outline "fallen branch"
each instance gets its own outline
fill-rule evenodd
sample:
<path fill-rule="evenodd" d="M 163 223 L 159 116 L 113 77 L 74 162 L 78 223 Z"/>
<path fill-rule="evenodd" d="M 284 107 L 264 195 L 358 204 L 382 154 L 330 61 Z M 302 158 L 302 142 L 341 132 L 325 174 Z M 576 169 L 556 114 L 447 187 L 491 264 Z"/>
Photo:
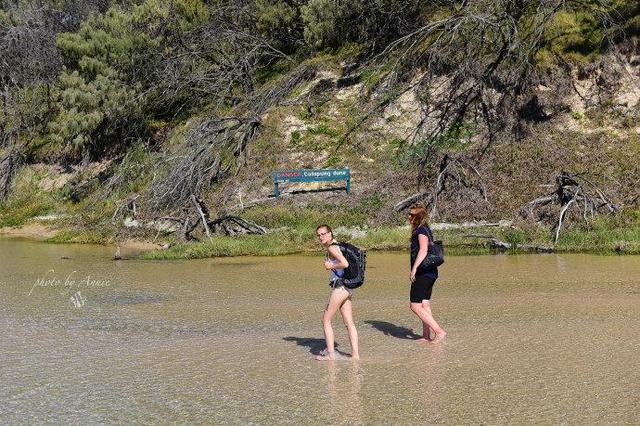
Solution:
<path fill-rule="evenodd" d="M 490 248 L 497 249 L 503 251 L 515 249 L 523 250 L 533 252 L 542 252 L 549 253 L 555 250 L 551 247 L 542 245 L 526 244 L 513 244 L 502 241 L 498 239 L 491 235 L 483 234 L 466 234 L 465 237 L 474 238 L 478 238 L 489 239 L 489 244 Z"/>
<path fill-rule="evenodd" d="M 121 211 L 125 209 L 132 212 L 134 218 L 137 216 L 136 201 L 139 198 L 140 194 L 134 194 L 126 198 L 125 201 L 118 205 L 115 210 L 113 214 L 111 219 L 112 223 L 115 223 L 116 218 Z"/>
<path fill-rule="evenodd" d="M 208 224 L 209 220 L 209 212 L 205 204 L 193 194 L 191 197 L 192 202 L 202 221 L 207 237 L 211 240 L 211 234 L 210 229 Z"/>
<path fill-rule="evenodd" d="M 513 225 L 513 221 L 507 220 L 502 220 L 497 222 L 476 221 L 470 222 L 464 222 L 459 224 L 449 223 L 433 223 L 429 226 L 433 230 L 439 230 L 462 229 L 472 228 L 493 227 L 509 227 Z"/>
<path fill-rule="evenodd" d="M 555 225 L 552 227 L 554 240 L 555 244 L 559 240 L 561 228 L 568 218 L 570 210 L 574 207 L 579 207 L 582 212 L 581 216 L 585 222 L 590 218 L 595 217 L 599 212 L 599 210 L 606 207 L 607 213 L 612 214 L 616 213 L 620 207 L 612 203 L 598 187 L 583 176 L 562 171 L 555 179 L 554 191 L 551 193 L 528 202 L 520 211 L 520 215 L 524 218 L 532 217 L 537 209 L 543 206 L 558 206 L 557 219 L 554 220 Z"/>
<path fill-rule="evenodd" d="M 226 216 L 210 222 L 209 225 L 216 228 L 222 228 L 224 235 L 251 234 L 256 234 L 261 235 L 266 234 L 267 230 L 263 227 L 252 222 L 236 216 Z"/>
<path fill-rule="evenodd" d="M 525 244 L 518 244 L 514 245 L 499 240 L 493 237 L 490 241 L 490 247 L 493 248 L 503 250 L 509 250 L 513 248 L 523 250 L 534 252 L 545 252 L 549 253 L 555 250 L 551 247 L 539 245 Z"/>
<path fill-rule="evenodd" d="M 485 185 L 482 180 L 482 176 L 474 166 L 465 161 L 459 156 L 455 157 L 446 153 L 440 162 L 439 171 L 432 189 L 427 191 L 421 191 L 397 203 L 393 208 L 397 211 L 402 211 L 414 203 L 422 201 L 430 207 L 430 217 L 433 218 L 437 216 L 437 208 L 440 195 L 445 191 L 454 192 L 463 188 L 473 188 L 479 193 L 484 202 L 488 202 Z M 466 175 L 469 169 L 473 175 L 478 177 L 478 182 L 467 182 Z M 449 180 L 453 182 L 453 185 L 448 185 Z"/>
<path fill-rule="evenodd" d="M 560 231 L 566 212 L 571 205 L 575 202 L 575 198 L 569 201 L 564 207 L 561 211 L 559 217 L 559 221 L 556 230 L 555 234 L 554 243 L 558 243 L 557 242 L 559 238 Z"/>

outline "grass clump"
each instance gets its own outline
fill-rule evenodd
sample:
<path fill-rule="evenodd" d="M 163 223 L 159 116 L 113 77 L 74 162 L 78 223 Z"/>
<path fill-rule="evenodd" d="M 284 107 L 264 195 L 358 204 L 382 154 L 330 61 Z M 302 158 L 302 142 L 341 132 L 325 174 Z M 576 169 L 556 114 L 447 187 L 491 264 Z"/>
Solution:
<path fill-rule="evenodd" d="M 298 253 L 304 251 L 320 250 L 319 246 L 314 248 L 315 242 L 313 236 L 294 232 L 282 232 L 265 235 L 250 235 L 229 237 L 225 236 L 213 236 L 211 240 L 199 243 L 193 243 L 179 244 L 167 250 L 161 251 L 152 251 L 144 254 L 142 258 L 155 260 L 178 259 L 188 259 L 250 255 L 263 256 L 273 256 Z"/>
<path fill-rule="evenodd" d="M 54 243 L 70 243 L 93 244 L 106 244 L 112 240 L 113 234 L 110 230 L 106 229 L 99 230 L 95 229 L 64 229 L 52 237 L 46 239 L 45 242 Z"/>
<path fill-rule="evenodd" d="M 559 252 L 586 252 L 606 254 L 622 253 L 629 254 L 640 254 L 640 209 L 626 209 L 615 216 L 603 216 L 593 219 L 580 229 L 570 230 L 561 233 L 555 250 Z"/>
<path fill-rule="evenodd" d="M 270 229 L 284 228 L 301 233 L 306 233 L 312 236 L 314 231 L 318 225 L 324 223 L 328 224 L 334 228 L 341 226 L 352 226 L 361 225 L 365 219 L 360 211 L 354 210 L 345 210 L 340 206 L 319 203 L 317 204 L 310 204 L 306 207 L 295 207 L 290 205 L 282 204 L 271 206 L 256 206 L 243 212 L 243 218 L 253 221 Z"/>
<path fill-rule="evenodd" d="M 25 168 L 19 172 L 15 179 L 14 186 L 9 197 L 5 202 L 0 204 L 0 226 L 19 226 L 24 224 L 30 219 L 37 216 L 53 212 L 56 204 L 56 196 L 41 189 L 39 184 L 42 177 L 35 171 L 29 168 Z"/>

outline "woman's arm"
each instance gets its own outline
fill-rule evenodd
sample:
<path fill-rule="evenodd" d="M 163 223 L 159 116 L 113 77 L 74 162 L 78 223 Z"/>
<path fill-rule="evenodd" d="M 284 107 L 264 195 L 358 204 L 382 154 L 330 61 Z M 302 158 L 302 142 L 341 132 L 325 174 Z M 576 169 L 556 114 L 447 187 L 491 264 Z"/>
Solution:
<path fill-rule="evenodd" d="M 332 245 L 327 248 L 331 258 L 337 261 L 339 263 L 334 263 L 330 261 L 325 261 L 325 269 L 344 269 L 348 267 L 349 263 L 343 255 L 341 249 L 336 245 Z"/>
<path fill-rule="evenodd" d="M 428 252 L 429 242 L 427 235 L 423 234 L 418 234 L 419 249 L 411 271 L 410 278 L 412 282 L 415 281 L 415 276 L 417 272 L 417 269 L 422 262 L 426 257 Z"/>

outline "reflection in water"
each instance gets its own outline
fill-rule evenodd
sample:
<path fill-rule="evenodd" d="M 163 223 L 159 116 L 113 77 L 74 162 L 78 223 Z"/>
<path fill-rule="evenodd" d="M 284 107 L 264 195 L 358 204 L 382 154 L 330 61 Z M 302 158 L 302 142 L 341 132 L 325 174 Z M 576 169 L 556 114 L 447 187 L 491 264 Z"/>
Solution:
<path fill-rule="evenodd" d="M 443 410 L 440 400 L 444 391 L 443 386 L 443 382 L 448 366 L 445 359 L 446 353 L 447 341 L 436 344 L 429 344 L 428 353 L 423 359 L 423 363 L 417 374 L 423 376 L 419 382 L 423 399 L 422 408 L 424 406 L 425 422 L 431 422 L 437 418 L 442 414 Z"/>
<path fill-rule="evenodd" d="M 329 418 L 334 420 L 330 423 L 337 424 L 364 424 L 362 394 L 361 390 L 362 386 L 363 371 L 358 360 L 350 360 L 345 362 L 337 361 L 332 361 L 322 362 L 326 365 L 327 371 L 327 377 L 329 400 L 329 404 L 331 411 Z"/>
<path fill-rule="evenodd" d="M 450 257 L 434 290 L 439 319 L 450 334 L 442 345 L 414 342 L 423 327 L 407 307 L 406 253 L 370 253 L 368 282 L 356 293 L 356 317 L 362 359 L 319 363 L 313 358 L 325 348 L 319 313 L 326 303 L 326 276 L 317 266 L 319 257 L 231 258 L 173 262 L 113 261 L 110 248 L 43 244 L 0 240 L 0 419 L 4 423 L 127 423 L 284 424 L 396 424 L 605 423 L 640 424 L 640 361 L 640 257 L 569 255 Z M 338 350 L 349 347 L 345 329 L 335 327 Z M 34 285 L 40 280 L 53 274 L 58 280 L 46 285 Z"/>
<path fill-rule="evenodd" d="M 327 355 L 326 347 L 326 343 L 325 339 L 321 338 L 302 338 L 289 336 L 283 338 L 283 340 L 296 342 L 297 345 L 304 347 L 308 347 L 311 354 L 315 356 L 320 355 Z M 334 348 L 336 355 L 337 359 L 346 359 L 351 357 L 350 353 L 342 351 L 339 347 L 338 343 L 334 341 Z"/>

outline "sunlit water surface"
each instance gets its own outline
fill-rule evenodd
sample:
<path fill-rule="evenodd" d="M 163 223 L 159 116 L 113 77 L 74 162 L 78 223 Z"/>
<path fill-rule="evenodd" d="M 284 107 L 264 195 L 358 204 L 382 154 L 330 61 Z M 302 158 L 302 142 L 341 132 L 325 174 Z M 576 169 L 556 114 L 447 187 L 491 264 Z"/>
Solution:
<path fill-rule="evenodd" d="M 412 340 L 421 327 L 408 308 L 407 253 L 369 253 L 367 283 L 354 294 L 354 314 L 360 335 L 362 360 L 319 363 L 313 357 L 324 347 L 320 320 L 328 292 L 321 255 L 266 258 L 247 257 L 183 261 L 112 261 L 112 249 L 101 247 L 54 245 L 0 239 L 0 420 L 4 423 L 131 423 L 217 423 L 387 424 L 608 423 L 636 424 L 640 423 L 640 257 L 556 255 L 449 257 L 433 294 L 433 313 L 450 334 L 442 345 L 425 345 Z M 333 320 L 339 351 L 351 352 L 339 315 Z"/>

